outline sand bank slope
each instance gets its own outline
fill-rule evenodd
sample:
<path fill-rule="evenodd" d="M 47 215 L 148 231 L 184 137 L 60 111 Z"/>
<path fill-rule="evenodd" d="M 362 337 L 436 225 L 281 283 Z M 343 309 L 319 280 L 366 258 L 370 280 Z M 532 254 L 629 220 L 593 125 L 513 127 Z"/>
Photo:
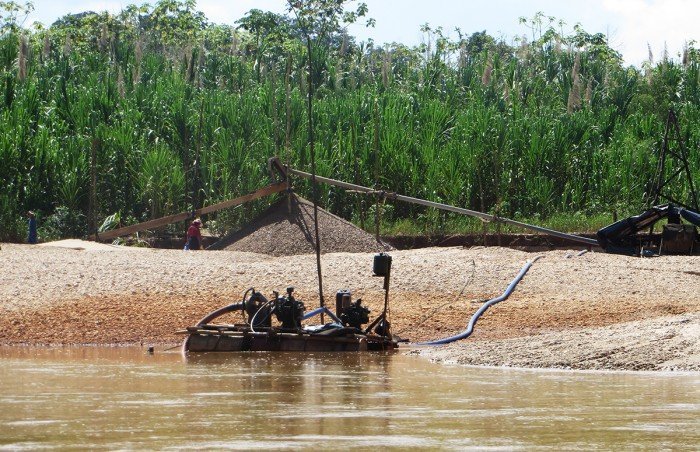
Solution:
<path fill-rule="evenodd" d="M 437 362 L 477 365 L 579 369 L 642 370 L 689 370 L 700 371 L 700 314 L 694 313 L 617 324 L 604 327 L 552 332 L 539 335 L 488 341 L 483 340 L 466 341 L 449 346 L 419 350 L 421 354 Z"/>
<path fill-rule="evenodd" d="M 245 288 L 254 287 L 266 294 L 293 284 L 309 308 L 318 304 L 314 255 L 275 257 L 260 254 L 226 251 L 143 250 L 124 252 L 3 244 L 0 256 L 4 265 L 0 277 L 0 344 L 110 344 L 123 343 L 176 344 L 181 338 L 172 333 L 194 323 L 212 309 L 239 300 Z M 550 251 L 536 263 L 509 299 L 493 307 L 480 319 L 472 337 L 433 356 L 438 359 L 477 364 L 560 367 L 648 369 L 666 368 L 697 369 L 700 340 L 698 330 L 700 307 L 700 257 L 664 257 L 645 259 L 590 253 L 577 258 L 567 251 Z M 502 248 L 454 248 L 392 251 L 391 319 L 394 332 L 415 341 L 444 337 L 459 332 L 485 299 L 499 295 L 533 254 Z M 381 310 L 383 298 L 381 279 L 371 277 L 372 253 L 328 253 L 323 258 L 325 297 L 331 304 L 336 289 L 349 288 L 376 313 Z"/>

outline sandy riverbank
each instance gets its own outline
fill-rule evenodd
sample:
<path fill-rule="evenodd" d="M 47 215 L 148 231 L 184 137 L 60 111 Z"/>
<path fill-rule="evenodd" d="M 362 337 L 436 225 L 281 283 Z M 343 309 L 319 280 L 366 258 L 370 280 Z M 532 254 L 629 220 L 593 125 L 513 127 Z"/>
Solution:
<path fill-rule="evenodd" d="M 174 332 L 194 323 L 211 309 L 240 299 L 242 292 L 251 285 L 267 294 L 290 285 L 297 287 L 297 295 L 310 307 L 317 303 L 314 255 L 280 258 L 257 254 L 226 251 L 191 252 L 94 246 L 73 242 L 67 247 L 2 244 L 0 252 L 4 269 L 0 276 L 0 345 L 113 344 L 177 344 L 180 339 Z M 567 251 L 547 251 L 535 265 L 508 300 L 494 307 L 480 320 L 471 339 L 452 345 L 419 352 L 434 360 L 470 364 L 599 369 L 700 370 L 700 257 L 663 257 L 646 259 L 591 253 L 578 257 Z M 536 255 L 504 248 L 432 248 L 393 252 L 391 320 L 394 332 L 415 341 L 444 337 L 462 330 L 482 301 L 500 294 L 528 259 Z M 382 303 L 381 279 L 370 277 L 372 253 L 336 253 L 323 256 L 325 297 L 331 301 L 336 290 L 348 287 L 377 314 Z"/>

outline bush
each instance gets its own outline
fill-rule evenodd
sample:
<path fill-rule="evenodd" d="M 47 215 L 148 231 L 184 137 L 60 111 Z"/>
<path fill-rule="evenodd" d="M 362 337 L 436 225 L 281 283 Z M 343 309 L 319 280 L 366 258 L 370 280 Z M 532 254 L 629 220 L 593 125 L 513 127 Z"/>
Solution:
<path fill-rule="evenodd" d="M 75 238 L 84 237 L 87 233 L 87 225 L 86 216 L 81 212 L 76 210 L 72 210 L 64 206 L 59 206 L 51 216 L 47 217 L 43 224 L 39 222 L 39 235 L 43 241 L 55 240 L 68 237 Z"/>
<path fill-rule="evenodd" d="M 17 243 L 26 241 L 27 237 L 27 230 L 28 226 L 26 218 L 20 215 L 16 203 L 8 197 L 0 196 L 0 241 L 5 242 L 15 242 Z"/>

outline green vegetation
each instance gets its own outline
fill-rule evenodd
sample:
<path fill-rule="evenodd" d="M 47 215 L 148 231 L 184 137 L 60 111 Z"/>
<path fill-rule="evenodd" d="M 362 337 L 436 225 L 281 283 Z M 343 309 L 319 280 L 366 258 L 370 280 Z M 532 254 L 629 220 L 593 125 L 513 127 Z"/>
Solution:
<path fill-rule="evenodd" d="M 378 48 L 374 43 L 358 43 L 336 23 L 321 23 L 325 32 L 310 30 L 318 39 L 313 49 L 314 127 L 317 173 L 422 198 L 571 230 L 596 228 L 616 211 L 620 216 L 641 209 L 657 165 L 655 151 L 660 145 L 668 108 L 676 108 L 698 187 L 700 183 L 700 55 L 691 45 L 678 60 L 665 56 L 640 68 L 626 67 L 602 34 L 590 34 L 578 27 L 569 35 L 552 19 L 539 14 L 522 23 L 533 31 L 514 46 L 498 41 L 483 32 L 448 38 L 440 28 L 423 27 L 426 44 L 413 48 L 397 43 Z M 310 168 L 305 96 L 310 85 L 306 76 L 306 44 L 299 17 L 252 10 L 233 27 L 211 24 L 196 8 L 194 0 L 161 0 L 153 7 L 128 6 L 118 15 L 89 12 L 66 16 L 47 28 L 20 29 L 23 6 L 1 1 L 0 64 L 0 240 L 22 240 L 25 234 L 23 212 L 37 210 L 43 236 L 84 235 L 97 229 L 110 214 L 126 224 L 199 207 L 249 192 L 267 183 L 266 159 L 276 154 L 295 168 Z M 414 206 L 388 203 L 382 210 L 382 223 L 396 231 L 481 231 L 481 224 Z M 374 223 L 372 200 L 321 186 L 321 205 L 370 229 Z M 208 218 L 221 230 L 229 229 L 262 207 L 261 203 Z M 296 2 L 321 9 L 339 2 L 326 0 Z M 297 191 L 309 197 L 309 182 L 295 181 Z M 361 5 L 345 18 L 359 19 L 368 11 Z M 677 186 L 676 197 L 688 199 L 687 187 Z"/>

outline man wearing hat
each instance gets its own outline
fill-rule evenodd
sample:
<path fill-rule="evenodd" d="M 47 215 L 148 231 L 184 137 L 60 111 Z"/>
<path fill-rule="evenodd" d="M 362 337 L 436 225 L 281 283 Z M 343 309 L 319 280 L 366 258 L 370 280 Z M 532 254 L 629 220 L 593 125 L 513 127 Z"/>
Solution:
<path fill-rule="evenodd" d="M 187 250 L 199 250 L 203 249 L 201 231 L 202 221 L 198 218 L 193 221 L 188 229 L 187 234 Z"/>

